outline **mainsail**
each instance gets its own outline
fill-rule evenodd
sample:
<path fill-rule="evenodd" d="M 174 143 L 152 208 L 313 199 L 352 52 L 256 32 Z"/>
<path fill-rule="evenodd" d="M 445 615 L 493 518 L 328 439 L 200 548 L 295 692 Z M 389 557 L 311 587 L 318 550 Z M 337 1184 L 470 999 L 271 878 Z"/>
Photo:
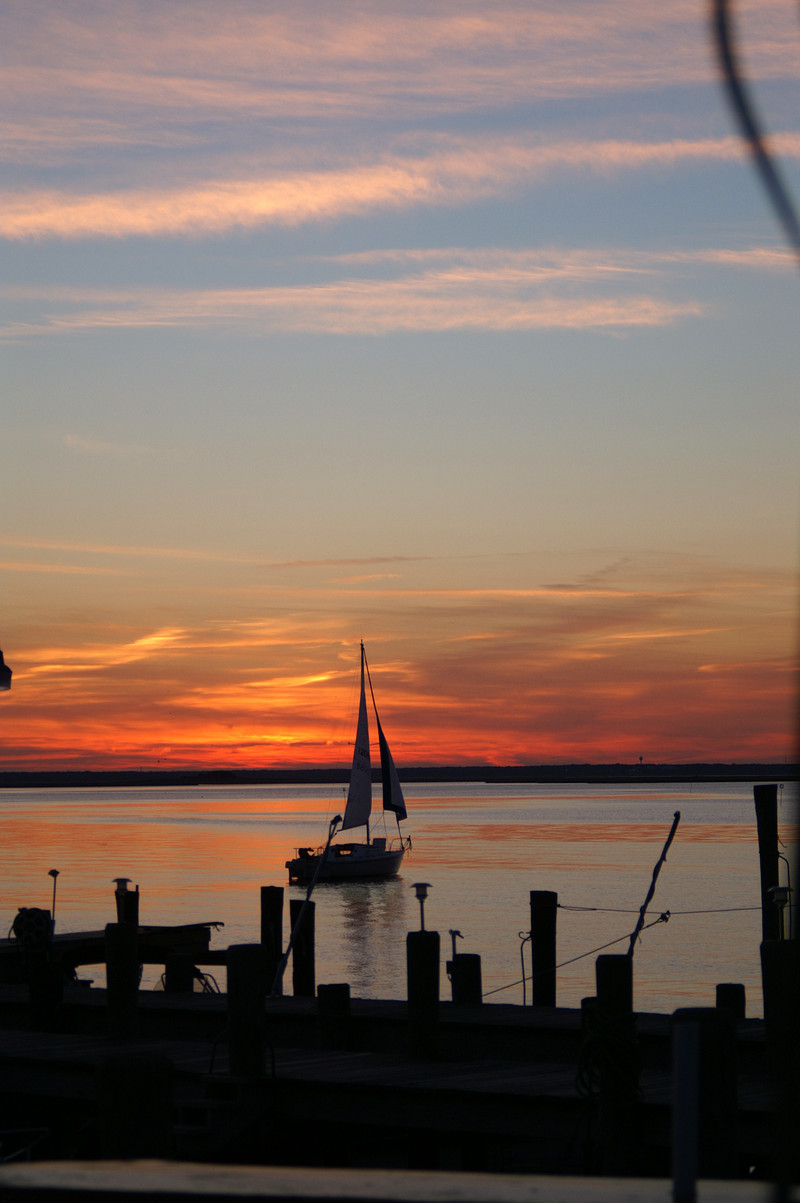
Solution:
<path fill-rule="evenodd" d="M 358 718 L 349 789 L 341 830 L 367 825 L 371 814 L 372 794 L 369 732 L 365 686 L 365 657 L 363 643 L 361 649 L 361 688 Z"/>
<path fill-rule="evenodd" d="M 363 643 L 361 647 L 361 687 L 358 720 L 348 796 L 341 830 L 368 825 L 372 804 L 372 789 L 368 718 L 365 683 L 368 677 L 377 728 L 380 750 L 383 791 L 383 809 L 395 813 L 398 822 L 407 815 L 404 799 L 394 761 L 380 723 Z"/>

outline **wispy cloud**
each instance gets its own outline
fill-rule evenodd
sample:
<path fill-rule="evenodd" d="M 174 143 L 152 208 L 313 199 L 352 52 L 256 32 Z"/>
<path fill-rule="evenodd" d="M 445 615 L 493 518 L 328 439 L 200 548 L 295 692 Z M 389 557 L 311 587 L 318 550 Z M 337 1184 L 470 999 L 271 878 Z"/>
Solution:
<path fill-rule="evenodd" d="M 3 108 L 8 116 L 7 146 L 21 156 L 46 146 L 62 153 L 93 143 L 192 144 L 203 133 L 231 134 L 231 116 L 237 117 L 235 137 L 251 120 L 304 128 L 322 121 L 419 119 L 449 113 L 480 112 L 547 99 L 646 91 L 706 82 L 712 72 L 701 15 L 693 0 L 632 5 L 626 0 L 607 0 L 570 5 L 551 1 L 506 0 L 488 7 L 477 0 L 445 0 L 434 5 L 411 0 L 400 8 L 357 1 L 331 6 L 316 1 L 265 7 L 254 0 L 230 0 L 223 6 L 198 0 L 144 7 L 108 0 L 100 22 L 88 0 L 58 5 L 31 0 L 10 7 L 3 20 L 8 67 L 3 74 Z M 790 20 L 784 3 L 739 4 L 740 18 L 757 8 L 757 19 L 748 26 L 748 66 L 762 78 L 794 77 L 795 65 L 785 32 Z"/>
<path fill-rule="evenodd" d="M 131 664 L 158 655 L 164 655 L 184 644 L 188 632 L 181 628 L 164 628 L 125 642 L 85 643 L 77 646 L 41 647 L 27 650 L 23 655 L 28 663 L 27 674 L 33 675 L 77 669 L 84 670 L 115 667 Z"/>
<path fill-rule="evenodd" d="M 437 146 L 425 155 L 394 154 L 371 163 L 226 181 L 206 181 L 186 186 L 164 186 L 78 194 L 71 191 L 24 191 L 0 193 L 0 239 L 197 236 L 268 226 L 291 226 L 407 208 L 457 206 L 515 191 L 522 183 L 545 177 L 559 170 L 586 170 L 605 173 L 740 159 L 744 155 L 740 140 L 734 137 L 650 142 L 613 140 L 567 141 L 548 145 L 527 137 L 499 143 L 483 139 Z M 782 134 L 772 140 L 782 153 L 800 159 L 800 135 Z"/>
<path fill-rule="evenodd" d="M 648 251 L 617 248 L 386 248 L 322 258 L 322 262 L 356 270 L 357 274 L 299 286 L 223 289 L 29 287 L 0 290 L 8 300 L 23 300 L 38 317 L 0 327 L 0 338 L 10 341 L 42 336 L 130 328 L 165 328 L 226 331 L 255 335 L 308 332 L 343 335 L 459 330 L 514 331 L 558 329 L 635 330 L 708 315 L 707 305 L 686 290 L 696 291 L 696 274 L 709 267 L 754 271 L 793 272 L 793 257 L 781 247 L 742 246 Z M 148 447 L 117 445 L 70 434 L 63 441 L 71 450 L 100 455 L 141 455 L 153 453 Z M 676 285 L 685 295 L 674 296 Z"/>
<path fill-rule="evenodd" d="M 105 567 L 22 561 L 2 560 L 0 564 L 0 568 L 4 571 L 19 573 L 78 575 L 119 575 L 116 569 Z"/>
<path fill-rule="evenodd" d="M 551 250 L 535 253 L 480 252 L 458 256 L 449 265 L 389 278 L 351 278 L 312 285 L 250 289 L 169 290 L 135 288 L 122 298 L 118 290 L 86 289 L 82 306 L 74 289 L 60 313 L 50 312 L 44 320 L 7 326 L 1 334 L 7 339 L 93 330 L 155 327 L 230 330 L 245 334 L 304 332 L 381 335 L 397 331 L 425 332 L 467 329 L 505 331 L 547 329 L 630 329 L 659 326 L 704 313 L 704 305 L 695 299 L 670 299 L 643 283 L 649 272 L 651 284 L 660 269 L 678 259 L 632 256 L 608 251 L 556 252 Z"/>
<path fill-rule="evenodd" d="M 142 445 L 132 444 L 119 444 L 85 438 L 81 436 L 67 434 L 62 437 L 62 444 L 71 450 L 90 455 L 117 458 L 125 458 L 152 455 L 156 453 L 153 448 Z"/>
<path fill-rule="evenodd" d="M 267 567 L 271 569 L 310 568 L 329 568 L 420 563 L 431 557 L 403 555 L 284 560 L 277 560 L 260 557 L 236 555 L 220 549 L 82 542 L 19 536 L 0 533 L 0 546 L 24 548 L 30 550 L 60 552 L 76 552 L 92 556 L 102 556 L 219 562 Z"/>
<path fill-rule="evenodd" d="M 374 283 L 359 281 L 310 288 L 151 294 L 142 297 L 138 306 L 117 310 L 89 310 L 26 325 L 15 324 L 0 330 L 0 337 L 10 341 L 55 334 L 68 334 L 89 330 L 162 327 L 166 328 L 234 330 L 241 334 L 300 333 L 311 332 L 338 335 L 384 335 L 397 332 L 439 332 L 451 330 L 506 331 L 604 329 L 615 331 L 667 325 L 681 319 L 703 315 L 705 307 L 698 301 L 673 301 L 644 293 L 623 297 L 537 297 L 526 295 L 519 282 L 512 288 L 491 287 L 430 280 Z"/>

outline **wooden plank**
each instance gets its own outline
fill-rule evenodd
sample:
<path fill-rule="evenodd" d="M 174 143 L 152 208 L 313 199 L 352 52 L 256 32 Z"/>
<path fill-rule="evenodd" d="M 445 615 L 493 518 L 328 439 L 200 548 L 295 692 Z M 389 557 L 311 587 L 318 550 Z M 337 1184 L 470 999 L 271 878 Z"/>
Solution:
<path fill-rule="evenodd" d="M 132 1163 L 84 1162 L 51 1162 L 0 1166 L 0 1191 L 8 1191 L 28 1203 L 80 1197 L 171 1199 L 212 1203 L 236 1199 L 259 1199 L 271 1203 L 420 1203 L 672 1203 L 672 1183 L 663 1179 L 601 1179 L 585 1177 L 554 1177 L 537 1175 L 479 1174 L 400 1170 L 303 1169 L 287 1167 L 216 1166 L 155 1161 Z M 763 1182 L 699 1182 L 697 1203 L 768 1203 L 774 1196 L 774 1188 Z M 796 1188 L 787 1190 L 787 1203 L 798 1203 L 800 1192 Z"/>

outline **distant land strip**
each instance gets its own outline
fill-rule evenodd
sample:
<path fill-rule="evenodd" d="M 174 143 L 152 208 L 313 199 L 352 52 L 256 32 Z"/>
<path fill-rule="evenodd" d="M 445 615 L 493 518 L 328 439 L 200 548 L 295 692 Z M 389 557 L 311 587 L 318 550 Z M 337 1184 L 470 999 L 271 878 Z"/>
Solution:
<path fill-rule="evenodd" d="M 798 780 L 798 763 L 739 763 L 617 764 L 435 766 L 406 768 L 398 772 L 402 782 L 410 783 L 558 784 L 625 784 L 715 782 L 785 782 Z M 317 785 L 346 783 L 349 778 L 349 769 L 309 768 L 305 769 L 238 769 L 156 770 L 150 769 L 30 771 L 0 771 L 0 789 L 41 788 L 66 788 L 269 785 Z M 375 781 L 380 780 L 379 770 L 372 774 Z"/>

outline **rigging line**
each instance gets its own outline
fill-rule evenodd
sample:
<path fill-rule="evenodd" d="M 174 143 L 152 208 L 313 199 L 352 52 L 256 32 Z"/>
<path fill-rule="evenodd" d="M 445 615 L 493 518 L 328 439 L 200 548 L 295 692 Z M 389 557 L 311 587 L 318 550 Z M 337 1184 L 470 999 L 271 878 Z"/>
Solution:
<path fill-rule="evenodd" d="M 636 943 L 640 934 L 644 927 L 646 912 L 655 892 L 657 880 L 662 866 L 666 860 L 667 854 L 680 821 L 680 812 L 676 810 L 671 828 L 665 843 L 660 857 L 654 868 L 652 878 L 648 892 L 640 912 L 639 918 L 630 938 L 630 943 L 627 956 L 632 959 Z"/>
<path fill-rule="evenodd" d="M 565 967 L 614 945 L 624 941 L 630 937 L 626 934 L 599 946 L 566 961 L 561 962 L 555 966 L 555 970 Z M 519 985 L 524 985 L 526 981 L 533 981 L 539 974 L 533 973 L 521 979 L 503 986 L 484 992 L 482 997 L 486 997 L 512 988 Z M 661 923 L 668 922 L 672 912 L 665 911 L 658 918 L 643 926 L 641 932 Z"/>
<path fill-rule="evenodd" d="M 704 909 L 679 911 L 673 910 L 669 911 L 672 916 L 679 915 L 690 915 L 758 911 L 763 909 L 759 906 L 710 908 Z M 618 908 L 584 907 L 559 904 L 560 909 L 579 912 L 615 913 L 630 914 L 640 913 L 634 910 Z M 799 903 L 790 905 L 800 905 Z"/>
<path fill-rule="evenodd" d="M 766 191 L 786 235 L 800 263 L 800 224 L 780 174 L 766 146 L 759 121 L 739 68 L 730 24 L 727 0 L 712 0 L 711 24 L 718 57 L 731 105 L 740 127 L 740 131 L 749 146 L 752 157 Z"/>

